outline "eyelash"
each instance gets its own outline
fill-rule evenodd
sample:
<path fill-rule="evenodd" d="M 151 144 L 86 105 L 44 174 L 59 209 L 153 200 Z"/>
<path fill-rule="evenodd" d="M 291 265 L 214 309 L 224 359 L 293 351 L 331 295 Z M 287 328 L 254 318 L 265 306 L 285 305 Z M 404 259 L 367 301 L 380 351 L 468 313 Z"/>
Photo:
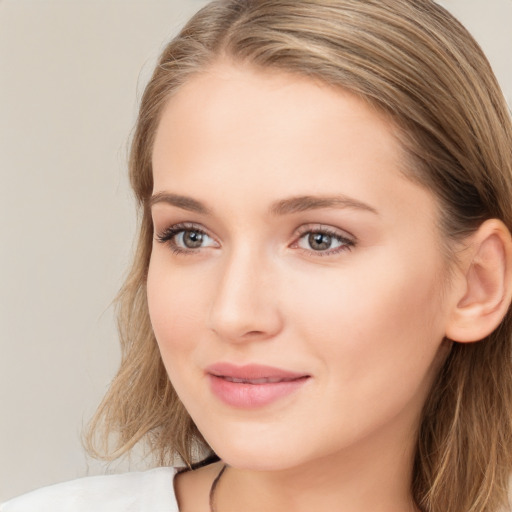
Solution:
<path fill-rule="evenodd" d="M 345 251 L 350 251 L 355 247 L 356 241 L 342 235 L 337 231 L 325 226 L 318 225 L 314 227 L 306 226 L 299 229 L 297 241 L 292 244 L 292 247 L 298 246 L 299 241 L 306 235 L 311 234 L 319 234 L 326 235 L 341 243 L 340 247 L 323 251 L 316 251 L 313 249 L 304 249 L 300 247 L 296 247 L 300 250 L 308 254 L 313 254 L 314 256 L 323 257 L 333 256 Z"/>
<path fill-rule="evenodd" d="M 356 241 L 343 236 L 338 232 L 327 227 L 323 226 L 312 227 L 308 226 L 300 229 L 298 234 L 298 238 L 291 246 L 310 255 L 322 257 L 333 256 L 342 252 L 352 250 L 356 245 Z M 192 224 L 184 223 L 179 223 L 168 228 L 155 236 L 158 242 L 169 245 L 173 254 L 179 254 L 190 255 L 198 252 L 201 248 L 195 249 L 184 249 L 178 246 L 174 240 L 175 236 L 183 232 L 191 231 L 197 233 L 210 237 L 206 231 Z M 305 235 L 315 233 L 326 235 L 341 243 L 340 247 L 324 251 L 316 251 L 313 249 L 305 249 L 297 246 L 299 242 Z"/>
<path fill-rule="evenodd" d="M 180 223 L 169 227 L 161 233 L 156 236 L 157 240 L 161 243 L 168 244 L 171 249 L 173 254 L 189 254 L 194 253 L 198 251 L 198 249 L 183 249 L 177 245 L 174 239 L 175 236 L 182 232 L 191 231 L 204 235 L 209 236 L 207 232 L 203 230 L 192 224 Z"/>

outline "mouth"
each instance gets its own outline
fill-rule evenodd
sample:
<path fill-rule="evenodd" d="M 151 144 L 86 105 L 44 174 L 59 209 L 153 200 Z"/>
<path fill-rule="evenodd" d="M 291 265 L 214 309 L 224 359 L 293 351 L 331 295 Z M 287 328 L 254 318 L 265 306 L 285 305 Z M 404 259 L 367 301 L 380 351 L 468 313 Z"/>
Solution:
<path fill-rule="evenodd" d="M 238 378 L 227 376 L 221 375 L 217 375 L 211 374 L 216 377 L 221 378 L 229 382 L 244 384 L 256 385 L 267 384 L 271 384 L 283 382 L 289 382 L 308 377 L 304 376 L 295 378 L 283 378 L 273 377 L 254 379 Z"/>
<path fill-rule="evenodd" d="M 216 377 L 222 378 L 236 383 L 263 384 L 290 381 L 306 377 L 309 377 L 309 375 L 280 368 L 271 366 L 256 364 L 251 364 L 240 366 L 229 363 L 216 363 L 206 368 L 206 372 Z"/>
<path fill-rule="evenodd" d="M 252 365 L 238 366 L 227 363 L 219 363 L 206 368 L 212 393 L 223 402 L 232 407 L 247 409 L 252 409 L 268 405 L 296 392 L 310 379 L 310 375 L 263 365 Z"/>

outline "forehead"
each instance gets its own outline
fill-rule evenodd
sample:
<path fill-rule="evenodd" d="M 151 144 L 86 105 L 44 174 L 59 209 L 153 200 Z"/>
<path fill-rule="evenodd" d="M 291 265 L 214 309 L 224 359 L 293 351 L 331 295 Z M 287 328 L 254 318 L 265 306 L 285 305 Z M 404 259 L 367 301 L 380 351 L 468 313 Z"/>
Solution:
<path fill-rule="evenodd" d="M 155 149 L 161 149 L 162 136 L 176 139 L 181 135 L 194 138 L 203 145 L 209 143 L 221 145 L 237 138 L 240 130 L 253 136 L 247 140 L 248 144 L 256 139 L 262 142 L 281 144 L 287 140 L 296 142 L 297 137 L 307 137 L 314 145 L 317 132 L 327 142 L 333 139 L 365 138 L 372 141 L 372 147 L 381 151 L 386 148 L 395 153 L 400 152 L 400 146 L 393 136 L 395 128 L 390 119 L 367 102 L 340 88 L 332 87 L 322 81 L 287 72 L 257 68 L 249 64 L 237 64 L 226 61 L 220 61 L 191 77 L 167 102 L 158 128 Z"/>
<path fill-rule="evenodd" d="M 216 200 L 227 202 L 226 191 L 237 193 L 229 201 L 242 208 L 252 199 L 257 198 L 262 202 L 275 201 L 285 196 L 342 193 L 370 204 L 378 210 L 385 206 L 415 209 L 419 201 L 432 210 L 433 194 L 404 178 L 403 171 L 405 159 L 392 122 L 365 101 L 348 92 L 305 77 L 283 72 L 256 69 L 250 66 L 219 62 L 190 79 L 168 102 L 163 112 L 156 136 L 153 153 L 154 193 L 169 192 L 187 195 L 192 191 L 207 203 Z"/>

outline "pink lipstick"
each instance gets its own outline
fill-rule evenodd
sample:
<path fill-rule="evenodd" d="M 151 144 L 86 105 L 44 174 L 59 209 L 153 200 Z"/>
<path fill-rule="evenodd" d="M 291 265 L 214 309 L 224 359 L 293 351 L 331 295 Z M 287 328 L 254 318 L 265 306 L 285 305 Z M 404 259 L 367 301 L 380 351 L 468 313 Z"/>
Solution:
<path fill-rule="evenodd" d="M 238 366 L 227 363 L 218 363 L 208 367 L 206 371 L 209 379 L 211 392 L 223 402 L 233 407 L 251 409 L 265 406 L 300 389 L 305 382 L 309 379 L 309 375 L 289 371 L 274 367 L 253 364 L 249 365 Z"/>

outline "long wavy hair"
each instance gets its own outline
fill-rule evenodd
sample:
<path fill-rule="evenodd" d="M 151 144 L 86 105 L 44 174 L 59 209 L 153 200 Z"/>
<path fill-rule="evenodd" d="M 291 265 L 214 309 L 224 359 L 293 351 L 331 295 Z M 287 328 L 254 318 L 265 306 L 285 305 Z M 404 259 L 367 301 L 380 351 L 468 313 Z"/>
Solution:
<path fill-rule="evenodd" d="M 430 0 L 215 0 L 199 11 L 164 50 L 143 95 L 131 148 L 130 177 L 140 210 L 140 230 L 134 262 L 118 298 L 122 360 L 120 368 L 91 423 L 87 442 L 92 453 L 113 459 L 129 451 L 138 441 L 145 441 L 160 464 L 171 463 L 177 456 L 189 465 L 210 450 L 176 394 L 164 369 L 150 323 L 146 294 L 146 282 L 153 232 L 148 203 L 153 187 L 151 158 L 154 138 L 163 108 L 181 85 L 219 59 L 227 57 L 232 61 L 314 78 L 357 95 L 393 119 L 406 154 L 409 177 L 435 194 L 441 206 L 441 227 L 448 243 L 470 234 L 487 218 L 499 218 L 512 230 L 512 125 L 509 111 L 487 59 L 467 30 L 443 8 Z M 424 406 L 416 444 L 412 493 L 419 508 L 426 512 L 496 512 L 506 501 L 507 485 L 512 466 L 512 367 L 511 362 L 512 316 L 510 309 L 500 326 L 483 341 L 453 345 Z"/>

